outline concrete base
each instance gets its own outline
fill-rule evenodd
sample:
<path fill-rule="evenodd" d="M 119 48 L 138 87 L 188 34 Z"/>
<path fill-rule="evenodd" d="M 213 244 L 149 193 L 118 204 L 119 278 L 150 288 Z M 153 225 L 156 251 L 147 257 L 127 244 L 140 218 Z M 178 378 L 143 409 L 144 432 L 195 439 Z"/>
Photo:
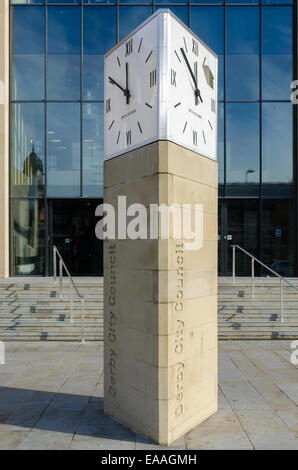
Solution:
<path fill-rule="evenodd" d="M 152 204 L 203 204 L 203 246 L 198 250 L 192 251 L 184 249 L 188 240 L 182 238 L 156 239 L 125 239 L 107 240 L 104 244 L 104 297 L 105 301 L 104 324 L 105 333 L 104 370 L 105 411 L 123 424 L 160 444 L 169 444 L 217 411 L 217 163 L 170 142 L 160 141 L 107 161 L 104 167 L 104 201 L 113 205 L 117 213 L 117 196 L 127 196 L 127 207 L 133 203 L 141 203 L 147 208 Z"/>

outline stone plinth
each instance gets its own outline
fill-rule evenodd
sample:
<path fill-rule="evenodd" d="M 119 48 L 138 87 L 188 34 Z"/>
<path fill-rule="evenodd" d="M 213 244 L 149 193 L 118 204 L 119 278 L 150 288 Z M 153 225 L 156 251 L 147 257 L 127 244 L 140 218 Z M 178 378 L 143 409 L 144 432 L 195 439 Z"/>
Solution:
<path fill-rule="evenodd" d="M 117 196 L 127 196 L 127 206 L 133 203 L 142 203 L 149 210 L 150 204 L 203 204 L 203 244 L 199 250 L 185 250 L 187 241 L 183 238 L 161 238 L 160 233 L 156 239 L 126 239 L 106 240 L 104 244 L 104 271 L 105 385 L 105 411 L 118 421 L 157 443 L 168 444 L 207 418 L 217 410 L 217 162 L 167 141 L 159 141 L 107 161 L 104 166 L 104 202 L 114 205 L 117 215 Z"/>

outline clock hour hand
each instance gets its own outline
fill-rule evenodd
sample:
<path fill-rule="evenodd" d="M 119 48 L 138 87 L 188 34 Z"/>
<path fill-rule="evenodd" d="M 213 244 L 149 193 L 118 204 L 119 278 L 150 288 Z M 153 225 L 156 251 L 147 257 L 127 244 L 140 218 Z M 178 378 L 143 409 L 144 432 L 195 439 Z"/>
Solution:
<path fill-rule="evenodd" d="M 196 104 L 198 104 L 197 101 L 199 97 L 200 99 L 200 101 L 203 102 L 200 92 L 199 88 L 198 90 L 197 80 L 190 65 L 186 55 L 183 48 L 180 48 L 180 50 L 184 59 L 191 76 L 194 82 L 195 86 L 195 92 Z"/>
<path fill-rule="evenodd" d="M 117 86 L 123 93 L 126 98 L 127 104 L 129 104 L 130 93 L 128 89 L 126 87 L 125 89 L 120 85 L 111 77 L 109 76 L 108 78 L 110 83 Z"/>

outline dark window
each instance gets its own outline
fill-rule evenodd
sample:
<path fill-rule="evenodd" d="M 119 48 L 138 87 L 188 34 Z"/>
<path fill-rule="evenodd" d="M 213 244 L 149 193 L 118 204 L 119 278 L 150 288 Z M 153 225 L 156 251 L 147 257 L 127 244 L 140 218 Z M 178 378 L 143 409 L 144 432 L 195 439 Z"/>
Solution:
<path fill-rule="evenodd" d="M 40 103 L 17 103 L 11 105 L 11 192 L 13 196 L 40 196 L 44 194 L 45 169 L 44 162 L 44 104 Z"/>
<path fill-rule="evenodd" d="M 47 74 L 47 89 L 48 99 L 55 100 L 75 100 L 80 98 L 80 76 L 81 22 L 81 7 L 48 7 L 48 41 Z"/>
<path fill-rule="evenodd" d="M 11 267 L 13 275 L 36 275 L 44 274 L 45 270 L 45 218 L 44 201 L 39 199 L 16 199 L 11 201 L 11 256 Z"/>
<path fill-rule="evenodd" d="M 80 196 L 80 107 L 79 103 L 48 103 L 47 108 L 47 192 L 48 196 L 63 196 L 76 197 Z"/>
<path fill-rule="evenodd" d="M 83 43 L 84 58 L 83 63 L 83 99 L 88 100 L 104 100 L 104 85 L 103 81 L 104 77 L 104 54 L 108 52 L 116 43 L 116 7 L 104 7 L 92 8 L 84 7 L 84 14 Z"/>
<path fill-rule="evenodd" d="M 293 161 L 292 138 L 292 107 L 291 103 L 263 103 L 262 108 L 262 168 L 263 194 L 268 196 L 277 197 L 291 195 L 293 188 Z"/>
<path fill-rule="evenodd" d="M 227 194 L 235 196 L 257 196 L 259 191 L 259 180 L 260 176 L 259 169 L 260 164 L 259 157 L 259 105 L 256 103 L 227 103 L 226 108 L 226 168 Z"/>
<path fill-rule="evenodd" d="M 19 100 L 40 100 L 44 98 L 44 53 L 45 49 L 44 24 L 44 7 L 30 7 L 30 8 L 19 6 L 12 9 L 11 20 L 11 48 L 12 52 L 11 71 L 11 91 L 12 99 Z"/>
<path fill-rule="evenodd" d="M 224 81 L 224 11 L 223 7 L 217 7 L 193 6 L 191 9 L 190 28 L 218 55 L 218 99 L 221 101 L 224 97 L 223 85 Z"/>
<path fill-rule="evenodd" d="M 83 168 L 83 196 L 88 196 L 103 197 L 103 172 L 104 140 L 103 131 L 102 133 L 104 119 L 103 112 L 104 103 L 85 103 L 83 106 Z"/>
<path fill-rule="evenodd" d="M 294 262 L 295 254 L 295 231 L 294 229 L 296 217 L 295 212 L 295 200 L 268 200 L 264 199 L 262 207 L 262 242 L 263 262 L 273 269 L 279 274 L 283 276 L 292 276 L 295 272 Z"/>
<path fill-rule="evenodd" d="M 263 99 L 270 100 L 289 100 L 291 92 L 292 70 L 292 7 L 267 7 L 262 9 L 262 91 Z"/>
<path fill-rule="evenodd" d="M 226 63 L 226 98 L 230 100 L 255 100 L 259 98 L 259 7 L 228 7 L 226 13 L 226 30 L 227 34 L 226 41 L 227 52 Z"/>

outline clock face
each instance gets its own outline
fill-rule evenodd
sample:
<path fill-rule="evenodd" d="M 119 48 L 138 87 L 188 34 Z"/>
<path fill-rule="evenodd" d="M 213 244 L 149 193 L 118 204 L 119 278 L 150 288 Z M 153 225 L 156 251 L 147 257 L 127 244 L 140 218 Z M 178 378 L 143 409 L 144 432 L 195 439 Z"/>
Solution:
<path fill-rule="evenodd" d="M 171 17 L 170 26 L 170 41 L 168 69 L 168 119 L 169 139 L 208 157 L 216 159 L 217 93 L 217 59 L 202 42 L 187 29 Z"/>
<path fill-rule="evenodd" d="M 158 73 L 157 69 L 158 55 L 158 35 L 157 18 L 155 17 L 141 28 L 122 42 L 107 55 L 105 61 L 105 159 L 109 158 L 128 151 L 153 140 L 157 140 L 158 134 Z"/>

